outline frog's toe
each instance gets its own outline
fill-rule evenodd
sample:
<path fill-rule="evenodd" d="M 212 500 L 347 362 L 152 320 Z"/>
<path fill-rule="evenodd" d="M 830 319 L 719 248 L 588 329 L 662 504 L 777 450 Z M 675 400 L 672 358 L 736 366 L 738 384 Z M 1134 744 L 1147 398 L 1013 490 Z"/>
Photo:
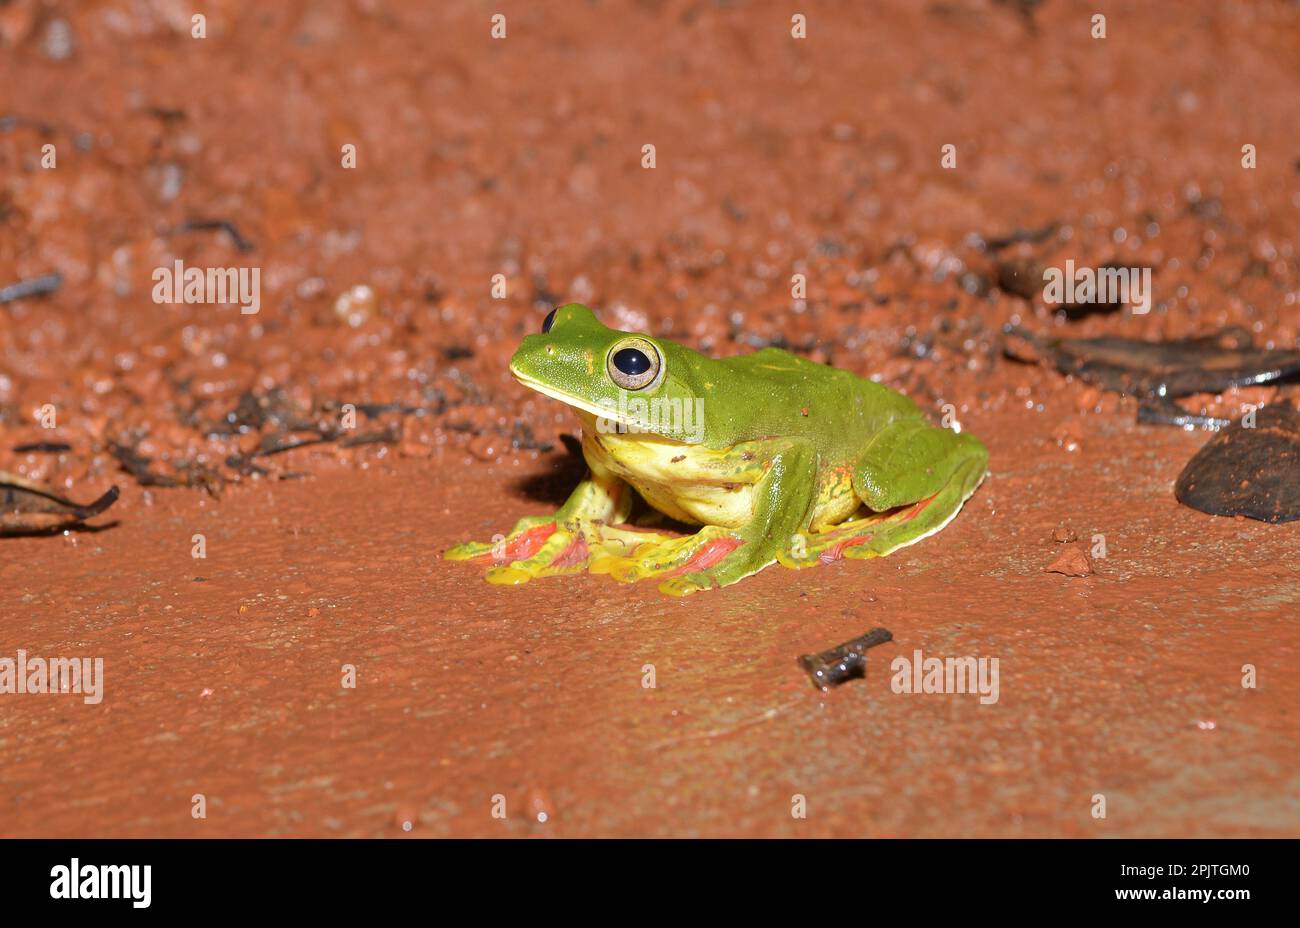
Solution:
<path fill-rule="evenodd" d="M 443 556 L 445 560 L 460 561 L 469 560 L 491 554 L 494 546 L 493 542 L 467 542 L 455 545 L 447 549 Z"/>
<path fill-rule="evenodd" d="M 591 567 L 591 572 L 605 574 L 620 582 L 629 583 L 674 570 L 685 558 L 683 553 L 690 539 L 665 538 L 662 542 L 642 544 L 630 554 L 622 555 L 604 552 L 594 558 Z"/>
<path fill-rule="evenodd" d="M 635 555 L 629 556 L 603 552 L 593 555 L 589 568 L 590 572 L 594 574 L 604 574 L 620 582 L 631 583 L 643 578 L 645 569 L 641 561 Z"/>
<path fill-rule="evenodd" d="M 445 560 L 461 561 L 490 556 L 498 565 L 528 558 L 540 549 L 557 528 L 553 519 L 531 517 L 521 521 L 508 536 L 498 536 L 489 542 L 468 542 L 452 546 L 443 555 Z"/>
<path fill-rule="evenodd" d="M 863 543 L 849 547 L 844 548 L 840 556 L 847 559 L 864 559 L 881 556 L 879 552 L 874 549 L 871 544 L 871 539 L 866 539 Z"/>
<path fill-rule="evenodd" d="M 537 575 L 531 571 L 511 566 L 498 566 L 490 569 L 485 575 L 487 582 L 498 585 L 519 585 L 527 582 Z"/>
<path fill-rule="evenodd" d="M 659 592 L 673 596 L 684 596 L 712 588 L 712 584 L 707 574 L 703 573 L 698 573 L 674 577 L 664 581 L 658 585 Z"/>

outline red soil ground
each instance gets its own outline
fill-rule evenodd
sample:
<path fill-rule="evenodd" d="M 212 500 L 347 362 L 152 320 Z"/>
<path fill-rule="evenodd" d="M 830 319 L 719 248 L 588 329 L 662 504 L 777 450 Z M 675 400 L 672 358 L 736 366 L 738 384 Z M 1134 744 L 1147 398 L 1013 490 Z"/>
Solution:
<path fill-rule="evenodd" d="M 1086 3 L 808 4 L 808 39 L 790 38 L 790 7 L 764 3 L 502 4 L 509 36 L 493 41 L 486 9 L 476 3 L 208 3 L 208 38 L 190 38 L 189 10 L 170 4 L 9 2 L 0 10 L 0 284 L 58 271 L 56 292 L 0 306 L 0 466 L 87 500 L 118 483 L 124 496 L 91 533 L 0 540 L 0 655 L 102 656 L 105 699 L 0 694 L 0 833 L 8 835 L 1300 835 L 1299 528 L 1206 516 L 1173 500 L 1174 478 L 1207 436 L 1134 424 L 1135 403 L 1003 356 L 1001 327 L 1156 338 L 1247 326 L 1260 343 L 1294 348 L 1300 329 L 1300 178 L 1293 103 L 1300 98 L 1300 9 L 1284 3 L 1120 5 L 1094 40 Z M 513 383 L 504 362 L 553 301 L 588 301 L 609 321 L 726 355 L 774 342 L 902 389 L 937 416 L 948 402 L 991 450 L 990 478 L 947 530 L 888 558 L 794 572 L 774 567 L 736 586 L 678 601 L 592 575 L 499 589 L 439 553 L 553 507 L 582 475 L 559 441 L 577 427 L 564 408 Z M 1154 307 L 1068 319 L 996 285 L 1015 261 L 1152 266 Z M 340 404 L 402 404 L 361 424 L 394 440 L 350 449 L 324 444 L 267 458 L 258 478 L 225 463 L 278 431 L 272 422 L 217 435 L 247 393 L 312 422 L 336 421 Z M 180 258 L 189 266 L 260 266 L 262 309 L 153 303 L 151 272 Z M 999 658 L 1000 699 L 893 693 L 889 662 L 915 652 Z M 878 625 L 895 640 L 870 652 L 868 677 L 821 694 L 795 662 Z M 1062 527 L 1108 549 L 1087 578 L 1050 573 Z M 196 488 L 142 488 L 109 451 L 125 444 Z M 1246 403 L 1298 401 L 1293 383 L 1194 399 L 1231 416 Z M 249 250 L 187 222 L 229 220 Z M 369 285 L 375 300 L 336 312 L 338 296 Z M 29 441 L 66 441 L 65 454 L 14 453 Z M 1054 225 L 1040 240 L 1001 247 L 996 238 Z M 807 300 L 791 300 L 793 273 L 807 275 Z M 59 413 L 53 432 L 35 422 L 45 403 Z M 942 145 L 957 145 L 957 169 L 940 168 Z M 357 169 L 340 167 L 342 145 L 357 145 Z M 1241 145 L 1256 145 L 1258 168 L 1241 168 Z M 42 145 L 56 145 L 57 168 L 40 167 Z M 191 558 L 193 534 L 206 535 L 207 558 Z M 505 274 L 507 297 L 492 299 L 492 275 Z"/>

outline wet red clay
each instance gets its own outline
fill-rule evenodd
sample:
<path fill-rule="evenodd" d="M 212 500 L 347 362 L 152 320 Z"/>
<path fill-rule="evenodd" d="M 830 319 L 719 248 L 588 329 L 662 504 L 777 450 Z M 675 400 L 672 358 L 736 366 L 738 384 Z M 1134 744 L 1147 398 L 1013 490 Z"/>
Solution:
<path fill-rule="evenodd" d="M 792 571 L 775 566 L 737 586 L 680 600 L 598 576 L 542 580 L 520 587 L 490 587 L 475 564 L 440 562 L 438 550 L 461 536 L 487 537 L 520 515 L 548 508 L 513 488 L 546 464 L 469 468 L 455 484 L 444 475 L 460 458 L 325 473 L 309 483 L 262 484 L 215 502 L 193 493 L 158 496 L 150 507 L 129 487 L 114 530 L 22 542 L 23 554 L 0 567 L 5 641 L 35 654 L 104 656 L 107 694 L 98 708 L 64 696 L 5 696 L 2 728 L 7 769 L 0 807 L 7 834 L 112 835 L 402 834 L 397 810 L 415 810 L 413 834 L 1020 835 L 1295 834 L 1295 772 L 1300 739 L 1295 528 L 1206 516 L 1177 505 L 1168 485 L 1202 437 L 1097 419 L 1089 451 L 1071 455 L 1027 428 L 1011 440 L 1019 412 L 969 422 L 992 439 L 993 474 L 958 519 L 937 536 L 885 558 Z M 917 651 L 1000 658 L 1000 700 L 891 692 L 889 662 Z M 876 625 L 891 629 L 896 640 L 870 652 L 867 679 L 820 694 L 797 665 L 797 655 L 837 644 Z M 1070 578 L 1042 571 L 1060 549 L 1051 534 L 1062 523 L 1108 547 L 1094 577 Z M 521 817 L 529 789 L 553 796 L 554 816 L 543 826 Z M 208 559 L 191 559 L 191 534 L 207 534 Z M 491 819 L 492 795 L 505 795 L 511 819 Z M 189 817 L 193 794 L 208 796 L 208 819 Z M 1242 689 L 1242 665 L 1258 667 L 1258 689 Z M 807 797 L 808 819 L 791 819 L 792 795 Z M 1107 796 L 1107 819 L 1093 820 L 1091 796 Z M 357 689 L 341 688 L 344 664 L 357 667 Z M 642 688 L 647 665 L 653 665 L 656 688 Z"/>
<path fill-rule="evenodd" d="M 509 9 L 509 38 L 494 43 L 478 3 L 210 4 L 209 39 L 190 40 L 185 17 L 104 0 L 63 12 L 18 0 L 0 9 L 0 285 L 58 271 L 55 293 L 0 305 L 0 466 L 87 501 L 117 483 L 124 495 L 90 533 L 0 540 L 0 655 L 103 657 L 106 693 L 98 706 L 71 695 L 0 695 L 0 835 L 1300 835 L 1300 526 L 1210 517 L 1177 504 L 1172 483 L 1207 436 L 1134 424 L 1135 403 L 1002 356 L 1003 323 L 1077 335 L 1184 336 L 1242 324 L 1264 345 L 1297 345 L 1300 219 L 1294 123 L 1298 9 L 1194 3 L 1113 12 L 1104 41 L 1090 38 L 1087 6 L 948 3 L 809 10 L 809 39 L 791 40 L 788 9 L 679 1 Z M 592 303 L 607 321 L 725 355 L 774 342 L 905 390 L 939 420 L 946 406 L 991 449 L 990 477 L 946 530 L 884 559 L 765 571 L 735 586 L 679 600 L 589 574 L 495 588 L 478 564 L 442 562 L 441 551 L 552 510 L 582 475 L 560 443 L 577 426 L 562 407 L 513 383 L 504 362 L 553 302 L 572 299 Z M 1069 319 L 1010 292 L 1015 261 L 1153 266 L 1154 306 Z M 260 266 L 262 309 L 153 303 L 151 271 L 179 259 L 194 267 Z M 917 653 L 999 659 L 999 698 L 893 693 L 890 663 Z M 359 414 L 375 445 L 327 443 L 260 458 L 265 476 L 230 462 L 306 425 L 337 423 L 344 404 L 394 404 Z M 867 677 L 821 694 L 796 662 L 879 625 L 895 639 L 869 652 Z M 1213 412 L 1300 399 L 1295 383 L 1194 398 Z M 143 488 L 114 458 L 112 445 L 134 448 L 156 471 L 207 489 Z M 1094 559 L 1089 577 L 1048 572 L 1071 532 Z M 186 224 L 228 219 L 251 247 L 239 252 L 230 233 Z M 14 452 L 30 441 L 66 441 L 65 454 Z M 339 167 L 342 145 L 358 144 L 358 169 Z M 942 145 L 957 144 L 957 170 L 939 168 Z M 1242 144 L 1258 146 L 1258 168 L 1241 168 Z M 57 145 L 58 168 L 39 166 L 44 143 Z M 793 273 L 807 275 L 807 298 L 791 299 Z M 644 143 L 658 146 L 655 170 L 640 167 Z M 47 403 L 58 413 L 53 431 L 36 421 Z"/>

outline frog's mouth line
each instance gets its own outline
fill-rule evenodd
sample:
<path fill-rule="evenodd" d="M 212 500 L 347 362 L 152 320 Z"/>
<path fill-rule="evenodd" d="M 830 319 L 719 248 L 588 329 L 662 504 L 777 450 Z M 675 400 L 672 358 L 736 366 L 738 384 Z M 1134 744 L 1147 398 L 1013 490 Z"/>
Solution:
<path fill-rule="evenodd" d="M 528 388 L 554 399 L 597 416 L 615 420 L 619 419 L 615 410 L 606 409 L 579 397 L 566 393 L 533 378 L 511 367 L 511 372 L 520 383 Z"/>
<path fill-rule="evenodd" d="M 649 429 L 644 423 L 631 417 L 619 414 L 616 408 L 603 407 L 587 400 L 564 392 L 530 377 L 511 366 L 510 372 L 520 383 L 526 387 L 581 411 L 585 412 L 597 418 L 620 424 L 674 442 L 679 441 L 672 436 Z"/>

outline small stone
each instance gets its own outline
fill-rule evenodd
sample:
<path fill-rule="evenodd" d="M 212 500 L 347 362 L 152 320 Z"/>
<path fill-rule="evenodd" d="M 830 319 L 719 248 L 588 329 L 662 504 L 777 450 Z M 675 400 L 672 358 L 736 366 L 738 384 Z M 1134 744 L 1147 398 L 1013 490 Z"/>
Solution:
<path fill-rule="evenodd" d="M 1094 571 L 1092 564 L 1086 552 L 1082 546 L 1072 544 L 1066 548 L 1058 558 L 1044 570 L 1048 572 L 1054 572 L 1074 577 L 1082 577 L 1091 575 Z"/>

